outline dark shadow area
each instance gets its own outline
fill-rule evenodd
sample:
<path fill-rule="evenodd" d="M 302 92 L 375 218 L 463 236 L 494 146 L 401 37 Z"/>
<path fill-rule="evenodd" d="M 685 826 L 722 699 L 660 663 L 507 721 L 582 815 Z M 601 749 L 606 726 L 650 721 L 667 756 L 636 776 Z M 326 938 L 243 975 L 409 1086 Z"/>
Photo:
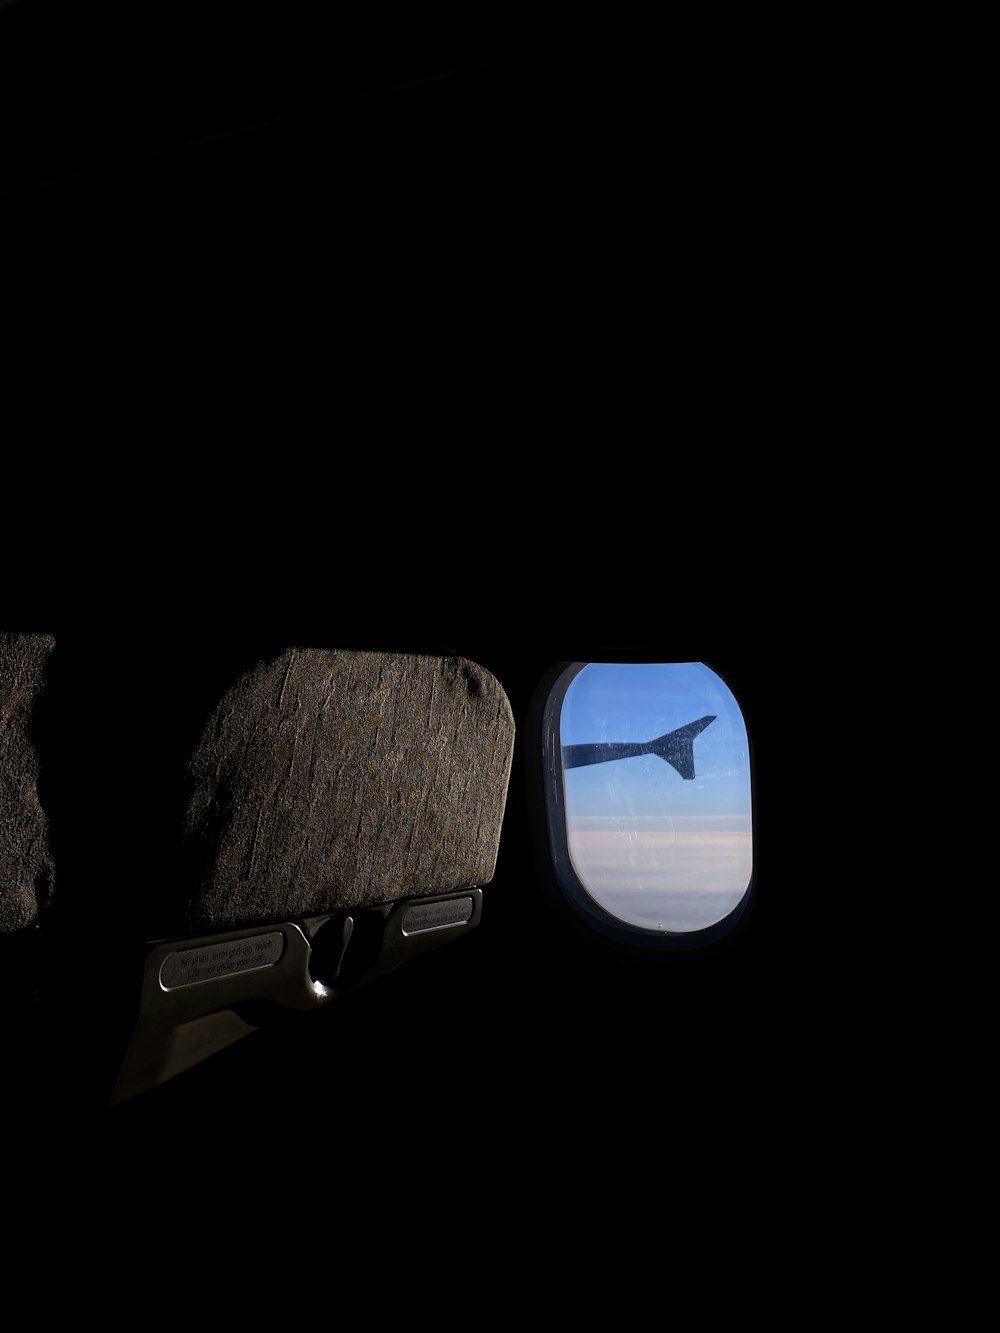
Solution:
<path fill-rule="evenodd" d="M 490 14 L 454 21 L 391 12 L 377 17 L 306 5 L 206 3 L 147 6 L 72 5 L 31 0 L 1 15 L 0 76 L 9 149 L 2 188 L 19 191 L 49 184 L 107 182 L 110 176 L 135 169 L 163 172 L 214 170 L 230 175 L 248 154 L 273 173 L 275 153 L 291 175 L 319 164 L 318 148 L 336 146 L 341 171 L 367 150 L 359 141 L 381 117 L 405 142 L 414 131 L 409 118 L 428 116 L 421 133 L 444 131 L 473 147 L 468 118 L 487 116 L 495 132 L 558 113 L 560 101 L 571 99 L 563 114 L 580 115 L 580 94 L 614 98 L 621 90 L 621 64 L 642 40 L 641 25 L 560 23 L 544 19 L 522 24 Z M 179 150 L 190 155 L 186 165 L 175 160 Z"/>

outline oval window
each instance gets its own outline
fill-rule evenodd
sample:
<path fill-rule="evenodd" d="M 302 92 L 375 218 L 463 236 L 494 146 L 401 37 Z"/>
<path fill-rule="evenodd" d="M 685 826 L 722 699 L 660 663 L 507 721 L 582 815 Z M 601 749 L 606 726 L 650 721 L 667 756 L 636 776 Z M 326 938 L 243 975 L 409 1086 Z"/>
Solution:
<path fill-rule="evenodd" d="M 701 931 L 713 936 L 736 920 L 751 885 L 753 862 L 751 775 L 747 728 L 735 697 L 721 678 L 704 663 L 593 663 L 571 665 L 554 685 L 546 712 L 553 723 L 545 731 L 554 743 L 552 790 L 563 806 L 549 821 L 564 830 L 565 839 L 553 837 L 558 879 L 578 908 L 644 935 L 688 937 L 693 944 Z"/>

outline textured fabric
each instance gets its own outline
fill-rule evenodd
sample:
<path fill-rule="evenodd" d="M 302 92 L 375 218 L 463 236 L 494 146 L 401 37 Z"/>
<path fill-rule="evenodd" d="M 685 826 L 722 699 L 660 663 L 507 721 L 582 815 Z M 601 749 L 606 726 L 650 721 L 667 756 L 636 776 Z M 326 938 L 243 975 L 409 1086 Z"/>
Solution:
<path fill-rule="evenodd" d="M 499 683 L 487 671 L 462 658 L 292 648 L 249 673 L 220 701 L 191 763 L 195 791 L 188 810 L 187 834 L 196 890 L 188 904 L 188 925 L 220 927 L 443 892 L 485 884 L 494 873 L 513 749 L 514 724 L 510 704 Z"/>
<path fill-rule="evenodd" d="M 38 759 L 31 733 L 33 710 L 42 687 L 45 664 L 55 642 L 49 635 L 0 633 L 0 932 L 20 930 L 32 924 L 52 891 L 53 868 L 49 845 L 47 820 L 38 795 Z"/>

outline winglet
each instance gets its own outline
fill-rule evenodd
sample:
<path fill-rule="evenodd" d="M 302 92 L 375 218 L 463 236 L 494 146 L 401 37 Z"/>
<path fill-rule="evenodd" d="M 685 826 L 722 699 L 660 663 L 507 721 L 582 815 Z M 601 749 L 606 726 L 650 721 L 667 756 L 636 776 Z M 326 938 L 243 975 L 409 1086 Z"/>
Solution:
<path fill-rule="evenodd" d="M 693 747 L 693 740 L 709 725 L 716 720 L 716 715 L 708 715 L 669 733 L 663 735 L 648 743 L 643 747 L 645 751 L 657 755 L 673 766 L 683 779 L 690 780 L 695 778 Z"/>

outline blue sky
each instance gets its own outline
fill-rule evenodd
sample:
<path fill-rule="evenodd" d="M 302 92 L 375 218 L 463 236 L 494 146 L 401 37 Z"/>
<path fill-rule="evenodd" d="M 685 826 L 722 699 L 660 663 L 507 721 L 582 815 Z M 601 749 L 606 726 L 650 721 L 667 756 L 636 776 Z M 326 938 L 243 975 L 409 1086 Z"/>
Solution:
<path fill-rule="evenodd" d="M 572 769 L 564 774 L 567 811 L 570 820 L 585 818 L 724 818 L 741 823 L 749 821 L 751 800 L 747 732 L 736 700 L 721 678 L 702 663 L 634 664 L 627 665 L 590 663 L 573 679 L 565 695 L 561 716 L 561 741 L 563 745 L 603 741 L 645 742 L 711 713 L 717 717 L 694 742 L 696 779 L 685 782 L 665 760 L 649 755 Z"/>

